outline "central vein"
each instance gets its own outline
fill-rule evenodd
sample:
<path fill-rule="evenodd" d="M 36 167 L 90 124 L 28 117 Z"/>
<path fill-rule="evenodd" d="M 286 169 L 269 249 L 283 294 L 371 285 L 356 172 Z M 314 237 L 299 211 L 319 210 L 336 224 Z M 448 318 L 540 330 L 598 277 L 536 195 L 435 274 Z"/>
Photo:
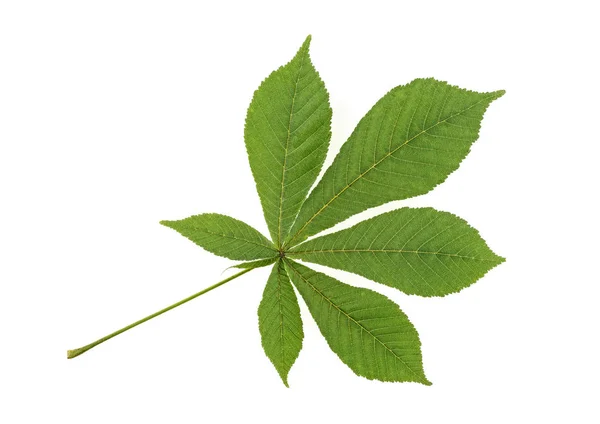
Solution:
<path fill-rule="evenodd" d="M 290 110 L 289 121 L 287 129 L 287 136 L 284 148 L 284 157 L 282 170 L 280 200 L 279 204 L 278 235 L 277 246 L 281 248 L 282 231 L 283 209 L 283 205 L 285 181 L 286 166 L 290 140 L 292 131 L 291 130 L 296 96 L 298 91 L 298 84 L 306 55 L 303 55 L 300 63 L 295 82 L 291 105 Z"/>

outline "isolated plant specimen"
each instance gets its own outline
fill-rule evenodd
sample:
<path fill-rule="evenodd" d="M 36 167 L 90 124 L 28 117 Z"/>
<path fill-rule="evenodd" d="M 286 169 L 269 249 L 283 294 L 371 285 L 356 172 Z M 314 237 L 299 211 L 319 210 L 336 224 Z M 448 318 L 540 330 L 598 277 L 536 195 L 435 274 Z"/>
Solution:
<path fill-rule="evenodd" d="M 249 160 L 271 239 L 239 220 L 215 213 L 199 214 L 182 220 L 161 222 L 210 252 L 242 263 L 234 265 L 242 271 L 208 288 L 84 347 L 68 351 L 68 358 L 72 358 L 125 331 L 207 292 L 258 267 L 273 265 L 258 309 L 259 327 L 263 348 L 287 387 L 287 376 L 302 347 L 303 327 L 296 292 L 300 294 L 330 347 L 356 374 L 370 379 L 431 384 L 424 374 L 418 333 L 408 318 L 395 303 L 375 291 L 351 286 L 296 262 L 311 262 L 356 273 L 373 281 L 396 288 L 408 294 L 423 296 L 444 296 L 467 287 L 504 260 L 492 252 L 476 230 L 455 215 L 430 208 L 402 208 L 367 219 L 349 228 L 316 238 L 308 238 L 372 207 L 426 193 L 445 180 L 460 164 L 477 138 L 483 114 L 491 102 L 503 95 L 504 91 L 481 93 L 465 90 L 434 79 L 417 79 L 406 85 L 395 87 L 382 97 L 361 120 L 319 182 L 309 191 L 319 174 L 328 150 L 332 113 L 327 92 L 309 57 L 310 35 L 293 59 L 266 78 L 255 92 L 246 117 L 245 142 Z"/>

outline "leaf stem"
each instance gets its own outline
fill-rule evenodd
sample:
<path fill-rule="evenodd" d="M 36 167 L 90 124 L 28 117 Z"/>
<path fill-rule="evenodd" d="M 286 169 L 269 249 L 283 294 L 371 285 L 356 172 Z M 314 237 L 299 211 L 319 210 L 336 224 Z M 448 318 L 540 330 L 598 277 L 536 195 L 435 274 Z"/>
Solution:
<path fill-rule="evenodd" d="M 101 338 L 94 342 L 79 348 L 67 351 L 67 358 L 70 359 L 74 358 L 80 355 L 98 345 L 147 321 L 175 308 L 208 292 L 242 275 L 250 271 L 255 268 L 249 268 L 241 271 L 207 288 L 184 299 L 156 312 L 131 324 L 116 331 L 106 336 Z"/>

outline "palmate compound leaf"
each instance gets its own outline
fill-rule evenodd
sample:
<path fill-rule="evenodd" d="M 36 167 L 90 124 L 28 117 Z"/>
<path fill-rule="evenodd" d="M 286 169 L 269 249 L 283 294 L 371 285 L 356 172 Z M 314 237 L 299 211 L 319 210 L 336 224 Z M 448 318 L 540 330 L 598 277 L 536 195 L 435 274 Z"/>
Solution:
<path fill-rule="evenodd" d="M 448 175 L 457 168 L 469 151 L 472 143 L 477 139 L 482 117 L 489 104 L 505 92 L 480 93 L 465 90 L 433 79 L 417 79 L 406 85 L 396 87 L 379 100 L 363 118 L 303 205 L 287 239 L 286 246 L 293 246 L 309 237 L 338 223 L 355 214 L 390 201 L 404 199 L 426 193 L 445 180 Z"/>
<path fill-rule="evenodd" d="M 333 278 L 286 259 L 285 264 L 289 276 L 308 306 L 310 312 L 330 347 L 339 357 L 346 364 L 358 375 L 383 381 L 414 382 L 430 385 L 424 373 L 418 333 L 408 318 L 395 303 L 379 293 L 370 290 L 347 285 Z"/>
<path fill-rule="evenodd" d="M 377 282 L 397 288 L 408 294 L 424 296 L 441 296 L 459 291 L 475 282 L 491 269 L 505 260 L 490 250 L 477 231 L 455 215 L 430 208 L 403 208 L 382 214 L 335 233 L 315 238 L 293 248 L 285 254 L 289 257 L 300 259 L 355 273 Z"/>
<path fill-rule="evenodd" d="M 330 127 L 332 112 L 330 107 L 328 94 L 323 83 L 311 62 L 309 55 L 310 35 L 291 61 L 274 72 L 264 80 L 255 93 L 247 113 L 244 136 L 251 169 L 262 205 L 264 214 L 272 239 L 276 246 L 280 247 L 288 232 L 308 192 L 318 175 L 325 159 L 331 134 Z"/>
<path fill-rule="evenodd" d="M 404 199 L 428 192 L 457 168 L 477 137 L 481 119 L 488 105 L 504 92 L 478 93 L 465 90 L 431 79 L 419 79 L 390 91 L 365 115 L 310 195 L 306 197 L 322 166 L 329 143 L 331 114 L 326 88 L 309 60 L 309 36 L 294 58 L 269 76 L 256 91 L 248 110 L 244 135 L 251 168 L 273 243 L 240 220 L 217 214 L 201 214 L 177 221 L 161 221 L 212 253 L 243 262 L 233 266 L 241 271 L 195 294 L 92 343 L 67 352 L 67 358 L 73 358 L 109 339 L 220 286 L 256 268 L 274 264 L 258 310 L 260 332 L 264 349 L 286 385 L 288 373 L 301 349 L 303 333 L 298 304 L 291 282 L 296 286 L 332 350 L 358 375 L 385 381 L 409 381 L 431 384 L 424 375 L 418 334 L 404 313 L 390 300 L 374 291 L 349 286 L 297 263 L 292 257 L 350 271 L 410 293 L 430 296 L 451 293 L 471 284 L 503 259 L 492 253 L 475 230 L 453 215 L 431 209 L 402 209 L 378 216 L 345 230 L 300 244 L 309 237 L 369 208 L 394 200 Z"/>
<path fill-rule="evenodd" d="M 301 349 L 303 337 L 303 329 L 298 302 L 283 263 L 280 259 L 273 268 L 264 290 L 263 296 L 258 309 L 259 325 L 263 349 L 275 367 L 283 382 L 288 388 L 287 376 Z"/>
<path fill-rule="evenodd" d="M 234 260 L 251 261 L 277 257 L 278 253 L 272 243 L 259 232 L 247 224 L 231 217 L 214 213 L 206 213 L 175 221 L 161 221 L 162 225 L 172 228 L 209 252 Z"/>

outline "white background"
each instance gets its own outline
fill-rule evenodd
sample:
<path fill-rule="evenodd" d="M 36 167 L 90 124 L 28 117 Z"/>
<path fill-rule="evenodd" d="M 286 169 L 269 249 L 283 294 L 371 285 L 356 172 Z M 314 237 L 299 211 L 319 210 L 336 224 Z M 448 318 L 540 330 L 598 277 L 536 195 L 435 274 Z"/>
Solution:
<path fill-rule="evenodd" d="M 598 25 L 594 2 L 463 2 L 457 1 L 333 2 L 298 0 L 294 2 L 2 1 L 0 10 L 0 423 L 226 423 L 233 422 L 580 423 L 600 423 L 598 346 L 599 302 L 597 198 L 599 141 L 598 123 Z M 243 144 L 244 118 L 251 96 L 262 79 L 292 57 L 308 33 L 313 34 L 311 56 L 330 93 L 333 116 L 333 138 L 327 165 L 363 114 L 391 87 L 428 75 L 478 92 L 506 89 L 508 93 L 489 108 L 473 151 L 447 182 L 427 195 L 367 212 L 363 217 L 403 205 L 426 205 L 456 213 L 469 221 L 507 262 L 460 294 L 434 299 L 416 298 L 346 273 L 326 270 L 346 282 L 380 290 L 401 305 L 421 334 L 425 370 L 433 386 L 380 383 L 357 377 L 331 353 L 304 305 L 305 345 L 285 387 L 261 349 L 256 312 L 268 271 L 262 268 L 67 362 L 65 349 L 78 347 L 224 278 L 231 261 L 212 256 L 157 222 L 212 211 L 232 215 L 267 233 Z"/>

